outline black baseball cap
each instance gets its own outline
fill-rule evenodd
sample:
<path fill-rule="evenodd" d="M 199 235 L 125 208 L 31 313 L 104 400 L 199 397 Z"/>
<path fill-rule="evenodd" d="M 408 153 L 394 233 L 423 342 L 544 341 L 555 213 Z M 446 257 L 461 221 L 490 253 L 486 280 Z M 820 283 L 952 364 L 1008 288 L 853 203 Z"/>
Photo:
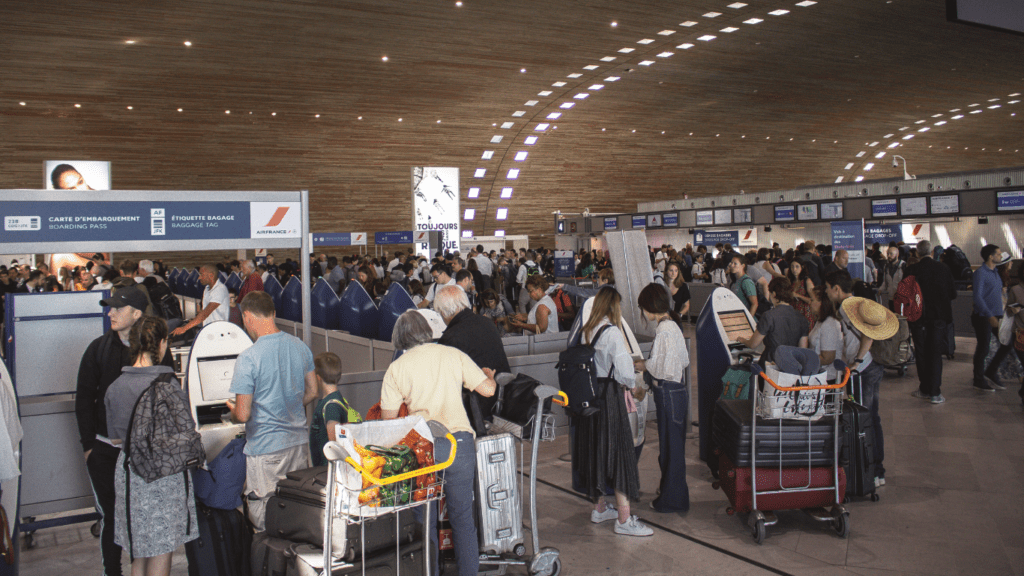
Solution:
<path fill-rule="evenodd" d="M 118 308 L 130 306 L 144 312 L 148 305 L 148 300 L 143 292 L 136 287 L 132 286 L 116 290 L 111 297 L 99 303 L 103 306 L 113 308 Z"/>

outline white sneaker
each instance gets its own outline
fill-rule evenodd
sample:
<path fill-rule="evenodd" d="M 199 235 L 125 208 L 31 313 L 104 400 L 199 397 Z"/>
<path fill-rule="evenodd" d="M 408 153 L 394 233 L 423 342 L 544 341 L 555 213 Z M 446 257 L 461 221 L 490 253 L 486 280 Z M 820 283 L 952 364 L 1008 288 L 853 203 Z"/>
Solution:
<path fill-rule="evenodd" d="M 617 519 L 618 513 L 616 509 L 611 504 L 607 504 L 607 509 L 603 512 L 599 512 L 596 510 L 592 510 L 591 515 L 591 522 L 597 524 L 605 522 L 613 519 Z"/>
<path fill-rule="evenodd" d="M 650 536 L 654 533 L 653 529 L 639 521 L 637 516 L 633 515 L 624 523 L 616 521 L 614 531 L 617 534 L 632 536 Z"/>

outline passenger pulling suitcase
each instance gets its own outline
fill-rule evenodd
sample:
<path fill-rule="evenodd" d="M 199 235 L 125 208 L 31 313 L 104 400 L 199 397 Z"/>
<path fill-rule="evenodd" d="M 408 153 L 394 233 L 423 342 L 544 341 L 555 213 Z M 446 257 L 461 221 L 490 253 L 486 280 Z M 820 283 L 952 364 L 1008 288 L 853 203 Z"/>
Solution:
<path fill-rule="evenodd" d="M 252 533 L 244 516 L 238 510 L 224 510 L 207 507 L 197 501 L 196 505 L 199 534 L 199 538 L 186 543 L 185 547 L 189 576 L 250 576 L 250 569 Z"/>
<path fill-rule="evenodd" d="M 759 493 L 757 501 L 757 509 L 761 511 L 770 511 L 825 507 L 842 502 L 846 488 L 846 477 L 842 468 L 839 469 L 839 501 L 837 503 L 834 490 L 827 490 L 760 495 L 760 491 L 780 490 L 783 485 L 788 488 L 807 486 L 810 473 L 810 487 L 824 487 L 833 485 L 833 467 L 791 468 L 782 468 L 781 476 L 777 465 L 763 468 L 757 467 L 757 486 Z M 753 510 L 751 472 L 751 467 L 736 467 L 724 453 L 719 457 L 720 465 L 720 486 L 728 497 L 733 509 L 737 512 L 744 513 Z"/>
<path fill-rule="evenodd" d="M 880 498 L 876 493 L 874 481 L 875 475 L 875 464 L 873 460 L 874 444 L 874 430 L 869 409 L 850 400 L 844 400 L 840 424 L 840 432 L 842 440 L 840 455 L 840 462 L 844 469 L 848 484 L 847 495 L 859 497 L 870 496 L 873 502 Z"/>
<path fill-rule="evenodd" d="M 266 529 L 268 534 L 275 537 L 322 547 L 324 539 L 323 529 L 326 500 L 327 466 L 319 466 L 291 472 L 277 484 L 276 494 L 269 499 L 266 509 Z M 360 525 L 348 525 L 345 519 L 340 517 L 333 520 L 332 535 L 332 556 L 350 561 L 356 559 L 362 552 Z M 365 522 L 365 551 L 368 556 L 379 550 L 394 546 L 396 542 L 396 514 L 387 514 Z M 420 535 L 419 526 L 412 513 L 400 514 L 402 542 L 410 542 Z"/>
<path fill-rule="evenodd" d="M 415 542 L 403 545 L 398 551 L 393 545 L 373 556 L 368 555 L 365 561 L 365 576 L 393 576 L 399 573 L 403 576 L 424 576 L 424 559 L 422 539 L 417 539 Z M 322 548 L 301 544 L 294 547 L 289 558 L 286 576 L 323 576 L 323 552 Z M 332 564 L 331 576 L 354 576 L 364 574 L 364 561 L 350 562 L 337 561 Z"/>
<path fill-rule="evenodd" d="M 515 455 L 515 441 L 511 434 L 506 433 L 476 439 L 477 463 L 477 483 L 476 498 L 479 514 L 478 531 L 481 554 L 525 553 L 522 519 L 522 506 Z"/>

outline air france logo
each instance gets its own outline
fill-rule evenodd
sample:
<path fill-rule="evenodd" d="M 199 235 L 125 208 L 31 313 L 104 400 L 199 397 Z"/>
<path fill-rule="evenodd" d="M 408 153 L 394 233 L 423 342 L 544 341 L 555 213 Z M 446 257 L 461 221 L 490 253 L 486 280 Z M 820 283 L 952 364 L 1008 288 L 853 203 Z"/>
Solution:
<path fill-rule="evenodd" d="M 263 237 L 298 238 L 300 234 L 301 222 L 301 207 L 299 202 L 250 202 L 250 225 L 252 238 Z"/>
<path fill-rule="evenodd" d="M 289 211 L 289 207 L 280 207 L 276 210 L 271 218 L 265 225 L 267 227 L 275 227 L 279 225 L 283 220 L 285 216 Z"/>

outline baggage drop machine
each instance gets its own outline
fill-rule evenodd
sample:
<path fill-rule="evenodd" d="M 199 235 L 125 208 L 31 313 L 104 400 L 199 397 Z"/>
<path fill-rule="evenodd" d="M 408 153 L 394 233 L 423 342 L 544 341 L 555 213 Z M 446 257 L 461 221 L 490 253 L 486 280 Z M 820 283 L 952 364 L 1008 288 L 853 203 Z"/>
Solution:
<path fill-rule="evenodd" d="M 189 355 L 186 385 L 194 419 L 201 436 L 208 461 L 214 459 L 225 446 L 240 433 L 244 432 L 244 424 L 232 423 L 226 401 L 235 397 L 229 392 L 237 356 L 254 343 L 242 328 L 228 321 L 217 321 L 204 326 L 195 339 Z"/>
<path fill-rule="evenodd" d="M 741 355 L 749 355 L 757 358 L 763 350 L 763 344 L 754 351 L 737 341 L 738 337 L 748 338 L 753 335 L 757 325 L 755 320 L 741 300 L 728 288 L 718 288 L 713 291 L 699 315 L 696 327 L 697 355 L 699 439 L 699 457 L 707 461 L 712 433 L 711 423 L 716 403 L 721 395 L 723 376 L 730 366 L 736 363 Z"/>

